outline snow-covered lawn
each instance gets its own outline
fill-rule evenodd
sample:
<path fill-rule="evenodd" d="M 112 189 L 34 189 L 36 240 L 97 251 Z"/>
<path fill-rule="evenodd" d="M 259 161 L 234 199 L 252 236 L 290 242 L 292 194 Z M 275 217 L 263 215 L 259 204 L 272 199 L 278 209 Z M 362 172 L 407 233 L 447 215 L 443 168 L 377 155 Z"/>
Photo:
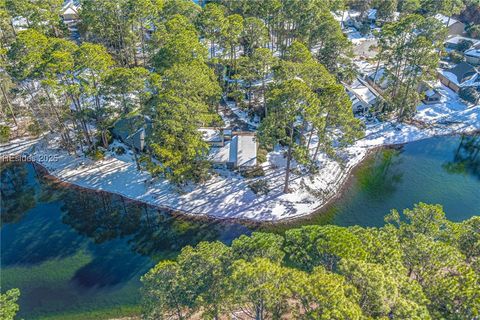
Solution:
<path fill-rule="evenodd" d="M 266 173 L 265 177 L 251 179 L 247 179 L 236 173 L 224 169 L 206 183 L 194 186 L 181 193 L 165 180 L 150 181 L 150 176 L 147 172 L 137 171 L 133 156 L 130 152 L 120 156 L 110 151 L 104 160 L 95 162 L 83 157 L 75 157 L 55 148 L 56 140 L 49 138 L 33 141 L 13 141 L 8 145 L 0 146 L 0 156 L 12 155 L 27 152 L 53 175 L 61 180 L 87 188 L 112 192 L 157 206 L 195 215 L 206 215 L 221 218 L 250 219 L 260 221 L 275 221 L 303 216 L 311 213 L 323 205 L 338 192 L 350 173 L 351 169 L 363 160 L 371 149 L 379 146 L 404 143 L 439 135 L 480 130 L 480 105 L 468 108 L 460 102 L 452 92 L 446 91 L 446 100 L 439 104 L 419 107 L 417 119 L 433 124 L 429 129 L 420 129 L 414 126 L 405 124 L 380 123 L 367 125 L 365 137 L 343 151 L 344 163 L 340 164 L 330 159 L 323 154 L 319 155 L 320 170 L 316 175 L 303 174 L 297 170 L 293 170 L 291 180 L 291 193 L 283 194 L 284 172 L 285 161 L 283 150 L 276 150 L 268 155 L 268 161 L 263 165 Z M 270 192 L 266 195 L 255 195 L 248 186 L 251 182 L 264 178 L 269 182 Z"/>
<path fill-rule="evenodd" d="M 430 124 L 446 121 L 455 121 L 467 123 L 473 121 L 476 116 L 478 121 L 479 121 L 477 108 L 468 106 L 460 99 L 456 93 L 442 84 L 438 83 L 435 89 L 443 96 L 439 103 L 427 105 L 426 104 L 422 104 L 417 108 L 418 112 L 415 117 L 415 119 L 425 123 Z"/>

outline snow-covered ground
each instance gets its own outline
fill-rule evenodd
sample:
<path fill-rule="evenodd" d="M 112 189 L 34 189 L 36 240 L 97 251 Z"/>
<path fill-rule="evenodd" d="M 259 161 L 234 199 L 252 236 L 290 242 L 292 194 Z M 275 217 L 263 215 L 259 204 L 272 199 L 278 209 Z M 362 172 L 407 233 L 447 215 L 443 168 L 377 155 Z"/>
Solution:
<path fill-rule="evenodd" d="M 217 171 L 217 175 L 207 182 L 190 188 L 181 192 L 174 186 L 163 180 L 152 180 L 147 172 L 137 171 L 133 156 L 130 152 L 120 156 L 112 152 L 108 153 L 104 160 L 95 162 L 83 157 L 76 157 L 54 147 L 59 142 L 51 137 L 35 140 L 15 140 L 8 144 L 0 147 L 0 157 L 27 152 L 33 159 L 43 166 L 54 176 L 63 181 L 87 188 L 117 193 L 129 198 L 192 215 L 206 215 L 219 218 L 229 218 L 248 219 L 260 221 L 276 221 L 295 218 L 309 214 L 321 207 L 338 192 L 350 173 L 351 169 L 361 162 L 373 148 L 386 145 L 401 144 L 438 135 L 475 131 L 480 130 L 480 105 L 468 108 L 459 101 L 454 93 L 443 87 L 445 94 L 445 100 L 435 105 L 421 105 L 416 119 L 432 125 L 426 130 L 408 124 L 380 123 L 367 125 L 366 136 L 342 152 L 344 161 L 341 165 L 323 154 L 319 155 L 320 171 L 314 175 L 303 173 L 298 170 L 293 170 L 291 180 L 291 193 L 283 194 L 285 157 L 283 150 L 277 150 L 268 154 L 268 160 L 264 165 L 266 176 L 258 178 L 247 179 L 236 173 L 226 170 Z M 270 191 L 267 195 L 255 195 L 248 185 L 258 179 L 268 180 Z"/>
<path fill-rule="evenodd" d="M 449 88 L 445 86 L 438 81 L 435 87 L 436 91 L 442 95 L 441 101 L 438 103 L 430 105 L 422 104 L 417 107 L 417 112 L 415 119 L 428 124 L 441 123 L 444 121 L 455 121 L 468 123 L 469 119 L 474 115 L 476 108 L 469 108 L 464 102 L 459 99 L 458 95 Z"/>

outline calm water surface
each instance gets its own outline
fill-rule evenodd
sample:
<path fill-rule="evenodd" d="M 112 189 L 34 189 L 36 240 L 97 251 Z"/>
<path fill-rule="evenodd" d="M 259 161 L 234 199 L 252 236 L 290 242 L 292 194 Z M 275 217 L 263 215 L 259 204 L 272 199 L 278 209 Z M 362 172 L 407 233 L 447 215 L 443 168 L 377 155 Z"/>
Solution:
<path fill-rule="evenodd" d="M 20 316 L 26 319 L 50 317 L 67 320 L 73 314 L 91 312 L 87 318 L 97 318 L 101 315 L 123 314 L 123 310 L 138 308 L 140 276 L 161 259 L 173 258 L 183 246 L 195 244 L 203 240 L 218 240 L 228 243 L 241 234 L 251 232 L 247 227 L 224 222 L 200 222 L 172 216 L 145 206 L 124 201 L 118 196 L 81 191 L 67 188 L 38 175 L 31 164 L 2 165 L 1 178 L 2 201 L 1 210 L 1 290 L 17 287 L 21 289 Z M 330 208 L 308 219 L 286 226 L 277 226 L 272 229 L 278 232 L 298 225 L 328 223 L 347 225 L 379 226 L 383 224 L 383 217 L 392 208 L 405 209 L 420 201 L 443 204 L 449 219 L 459 221 L 480 213 L 480 136 L 433 138 L 377 152 L 358 169 L 343 197 Z"/>
<path fill-rule="evenodd" d="M 356 172 L 351 185 L 344 194 L 343 198 L 332 208 L 333 223 L 341 225 L 348 225 L 379 226 L 383 224 L 383 216 L 393 208 L 400 210 L 411 207 L 415 203 L 421 202 L 442 204 L 448 219 L 455 221 L 463 220 L 475 215 L 480 215 L 480 136 L 466 136 L 462 137 L 440 137 L 423 140 L 407 144 L 402 147 L 383 150 L 375 154 Z"/>

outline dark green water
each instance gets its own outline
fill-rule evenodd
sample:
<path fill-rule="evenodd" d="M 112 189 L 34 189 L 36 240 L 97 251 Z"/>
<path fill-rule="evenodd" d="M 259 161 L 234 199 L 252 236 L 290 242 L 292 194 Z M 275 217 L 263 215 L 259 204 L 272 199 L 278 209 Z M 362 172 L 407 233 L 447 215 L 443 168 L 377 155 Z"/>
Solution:
<path fill-rule="evenodd" d="M 311 217 L 280 227 L 283 229 L 308 224 L 335 224 L 345 226 L 357 225 L 366 226 L 382 226 L 384 222 L 384 216 L 394 208 L 400 211 L 406 208 L 411 208 L 415 203 L 422 202 L 443 205 L 447 218 L 453 221 L 459 221 L 464 220 L 474 215 L 480 215 L 480 135 L 474 136 L 449 136 L 432 138 L 378 151 L 368 158 L 354 173 L 349 184 L 338 199 L 328 209 L 323 209 Z"/>
<path fill-rule="evenodd" d="M 3 291 L 16 286 L 21 290 L 19 318 L 34 319 L 49 316 L 61 319 L 68 319 L 74 314 L 83 314 L 77 319 L 94 319 L 111 316 L 118 316 L 138 311 L 140 277 L 160 259 L 173 258 L 183 246 L 195 244 L 203 240 L 220 240 L 227 243 L 249 230 L 243 226 L 221 222 L 195 222 L 182 218 L 175 218 L 165 213 L 145 206 L 127 202 L 115 195 L 94 193 L 68 188 L 37 175 L 32 164 L 17 163 L 1 167 L 2 197 L 1 216 L 2 220 L 1 237 L 1 286 Z"/>
<path fill-rule="evenodd" d="M 174 218 L 167 214 L 144 206 L 126 202 L 116 196 L 68 189 L 37 175 L 31 164 L 13 164 L 2 167 L 1 246 L 1 290 L 17 287 L 21 289 L 20 316 L 26 319 L 50 317 L 61 319 L 93 319 L 138 312 L 140 277 L 158 260 L 174 257 L 183 246 L 205 240 L 220 240 L 227 243 L 241 234 L 250 232 L 247 227 L 223 222 L 196 222 L 182 218 Z M 448 218 L 456 221 L 480 214 L 480 136 L 472 137 L 446 137 L 434 138 L 408 144 L 402 147 L 378 151 L 358 169 L 344 195 L 330 208 L 298 223 L 265 228 L 277 232 L 303 224 L 334 223 L 344 225 L 378 226 L 383 224 L 383 217 L 391 208 L 404 209 L 420 201 L 443 204 Z"/>

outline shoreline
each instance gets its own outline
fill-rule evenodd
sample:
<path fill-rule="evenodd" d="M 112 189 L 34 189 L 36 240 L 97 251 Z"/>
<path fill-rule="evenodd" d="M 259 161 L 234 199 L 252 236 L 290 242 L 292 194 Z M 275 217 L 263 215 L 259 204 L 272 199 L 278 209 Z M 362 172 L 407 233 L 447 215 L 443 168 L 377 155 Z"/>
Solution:
<path fill-rule="evenodd" d="M 310 219 L 317 215 L 321 215 L 327 211 L 338 199 L 342 197 L 345 191 L 351 183 L 355 170 L 372 154 L 383 148 L 396 147 L 412 142 L 440 136 L 450 136 L 462 134 L 472 135 L 480 132 L 480 129 L 476 129 L 459 132 L 447 132 L 443 134 L 438 134 L 428 135 L 411 141 L 379 145 L 367 148 L 362 156 L 349 166 L 346 167 L 342 173 L 342 178 L 336 181 L 334 187 L 328 197 L 312 210 L 308 212 L 301 214 L 273 219 L 261 219 L 245 217 L 233 217 L 202 213 L 193 213 L 185 210 L 177 209 L 140 199 L 132 197 L 125 193 L 97 188 L 65 179 L 51 171 L 44 164 L 34 160 L 27 162 L 31 162 L 49 179 L 53 179 L 58 183 L 70 188 L 85 190 L 96 193 L 105 193 L 117 195 L 130 202 L 140 205 L 148 206 L 157 210 L 165 211 L 174 218 L 187 218 L 196 221 L 202 221 L 213 222 L 222 221 L 228 223 L 237 223 L 248 226 L 259 226 L 268 227 L 268 225 L 286 225 L 296 223 L 303 220 Z"/>

